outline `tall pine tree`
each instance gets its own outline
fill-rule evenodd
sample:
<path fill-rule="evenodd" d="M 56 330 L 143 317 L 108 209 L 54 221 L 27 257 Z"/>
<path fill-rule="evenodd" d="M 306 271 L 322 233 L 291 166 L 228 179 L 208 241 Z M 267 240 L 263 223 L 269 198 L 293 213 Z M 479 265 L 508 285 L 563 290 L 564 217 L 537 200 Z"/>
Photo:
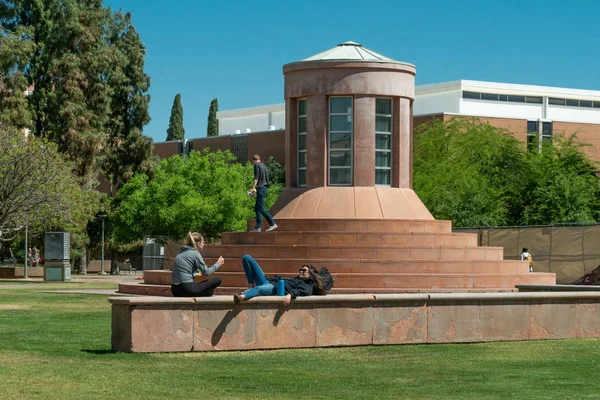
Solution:
<path fill-rule="evenodd" d="M 111 111 L 107 126 L 107 143 L 103 171 L 111 186 L 112 195 L 137 172 L 149 172 L 153 170 L 154 162 L 152 155 L 153 144 L 150 138 L 142 134 L 143 127 L 151 120 L 148 111 L 150 99 L 148 92 L 151 79 L 144 73 L 144 58 L 146 54 L 146 50 L 138 34 L 132 24 L 130 14 L 118 12 L 111 16 L 108 32 L 108 40 L 111 50 L 110 54 L 113 66 L 108 76 L 107 81 L 112 90 L 111 95 Z"/>
<path fill-rule="evenodd" d="M 170 117 L 169 126 L 167 130 L 167 141 L 182 140 L 184 139 L 183 114 L 183 109 L 181 103 L 181 98 L 180 94 L 177 94 L 174 99 Z"/>
<path fill-rule="evenodd" d="M 207 132 L 207 136 L 210 137 L 214 136 L 218 136 L 218 122 L 217 118 L 218 106 L 218 101 L 215 97 L 210 104 L 208 116 Z"/>

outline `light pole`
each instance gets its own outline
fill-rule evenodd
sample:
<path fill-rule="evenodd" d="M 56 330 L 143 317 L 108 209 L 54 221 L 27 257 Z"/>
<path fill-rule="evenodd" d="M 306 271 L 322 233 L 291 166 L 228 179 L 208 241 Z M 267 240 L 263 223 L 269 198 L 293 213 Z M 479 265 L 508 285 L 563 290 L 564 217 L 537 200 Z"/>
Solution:
<path fill-rule="evenodd" d="M 101 259 L 101 270 L 100 275 L 105 275 L 106 274 L 105 270 L 104 261 L 104 219 L 108 216 L 106 215 L 102 214 L 98 216 L 101 218 L 102 223 L 102 227 L 101 236 L 102 240 Z"/>
<path fill-rule="evenodd" d="M 28 224 L 26 224 L 25 239 L 25 252 L 24 271 L 24 279 L 28 279 Z"/>

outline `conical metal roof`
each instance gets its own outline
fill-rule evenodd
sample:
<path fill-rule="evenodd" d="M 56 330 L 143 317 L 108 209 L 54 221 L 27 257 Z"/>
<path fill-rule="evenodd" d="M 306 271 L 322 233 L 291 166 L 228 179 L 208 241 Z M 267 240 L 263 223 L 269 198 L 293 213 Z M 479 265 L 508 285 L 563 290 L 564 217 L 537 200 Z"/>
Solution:
<path fill-rule="evenodd" d="M 301 60 L 302 62 L 311 61 L 332 61 L 336 60 L 345 61 L 384 62 L 389 63 L 397 63 L 406 64 L 406 63 L 394 60 L 364 47 L 360 44 L 352 41 L 349 41 L 339 44 L 335 47 L 305 59 Z"/>

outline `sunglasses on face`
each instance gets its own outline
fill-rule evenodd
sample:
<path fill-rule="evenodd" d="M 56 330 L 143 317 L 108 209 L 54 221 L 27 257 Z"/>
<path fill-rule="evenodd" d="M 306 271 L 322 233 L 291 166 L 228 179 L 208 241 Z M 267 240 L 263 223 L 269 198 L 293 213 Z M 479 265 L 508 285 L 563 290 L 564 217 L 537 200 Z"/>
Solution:
<path fill-rule="evenodd" d="M 304 268 L 303 268 L 299 269 L 299 271 L 300 273 L 305 272 L 309 272 L 309 270 Z"/>

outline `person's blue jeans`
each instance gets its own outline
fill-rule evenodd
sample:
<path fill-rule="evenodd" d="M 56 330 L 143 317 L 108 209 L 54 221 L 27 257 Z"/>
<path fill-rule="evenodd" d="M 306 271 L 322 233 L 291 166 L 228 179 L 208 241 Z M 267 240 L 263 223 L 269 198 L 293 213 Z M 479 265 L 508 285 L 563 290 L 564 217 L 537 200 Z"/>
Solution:
<path fill-rule="evenodd" d="M 271 284 L 266 277 L 257 262 L 249 255 L 244 255 L 242 258 L 242 263 L 247 279 L 249 285 L 253 284 L 256 286 L 243 293 L 246 300 L 249 300 L 254 297 L 259 296 L 276 295 L 276 289 L 275 285 Z"/>
<path fill-rule="evenodd" d="M 256 189 L 256 200 L 255 204 L 256 222 L 255 228 L 260 229 L 262 225 L 262 217 L 264 216 L 270 226 L 273 226 L 275 223 L 273 219 L 269 213 L 266 209 L 264 204 L 265 202 L 265 198 L 267 197 L 268 191 L 266 187 L 260 187 Z"/>

